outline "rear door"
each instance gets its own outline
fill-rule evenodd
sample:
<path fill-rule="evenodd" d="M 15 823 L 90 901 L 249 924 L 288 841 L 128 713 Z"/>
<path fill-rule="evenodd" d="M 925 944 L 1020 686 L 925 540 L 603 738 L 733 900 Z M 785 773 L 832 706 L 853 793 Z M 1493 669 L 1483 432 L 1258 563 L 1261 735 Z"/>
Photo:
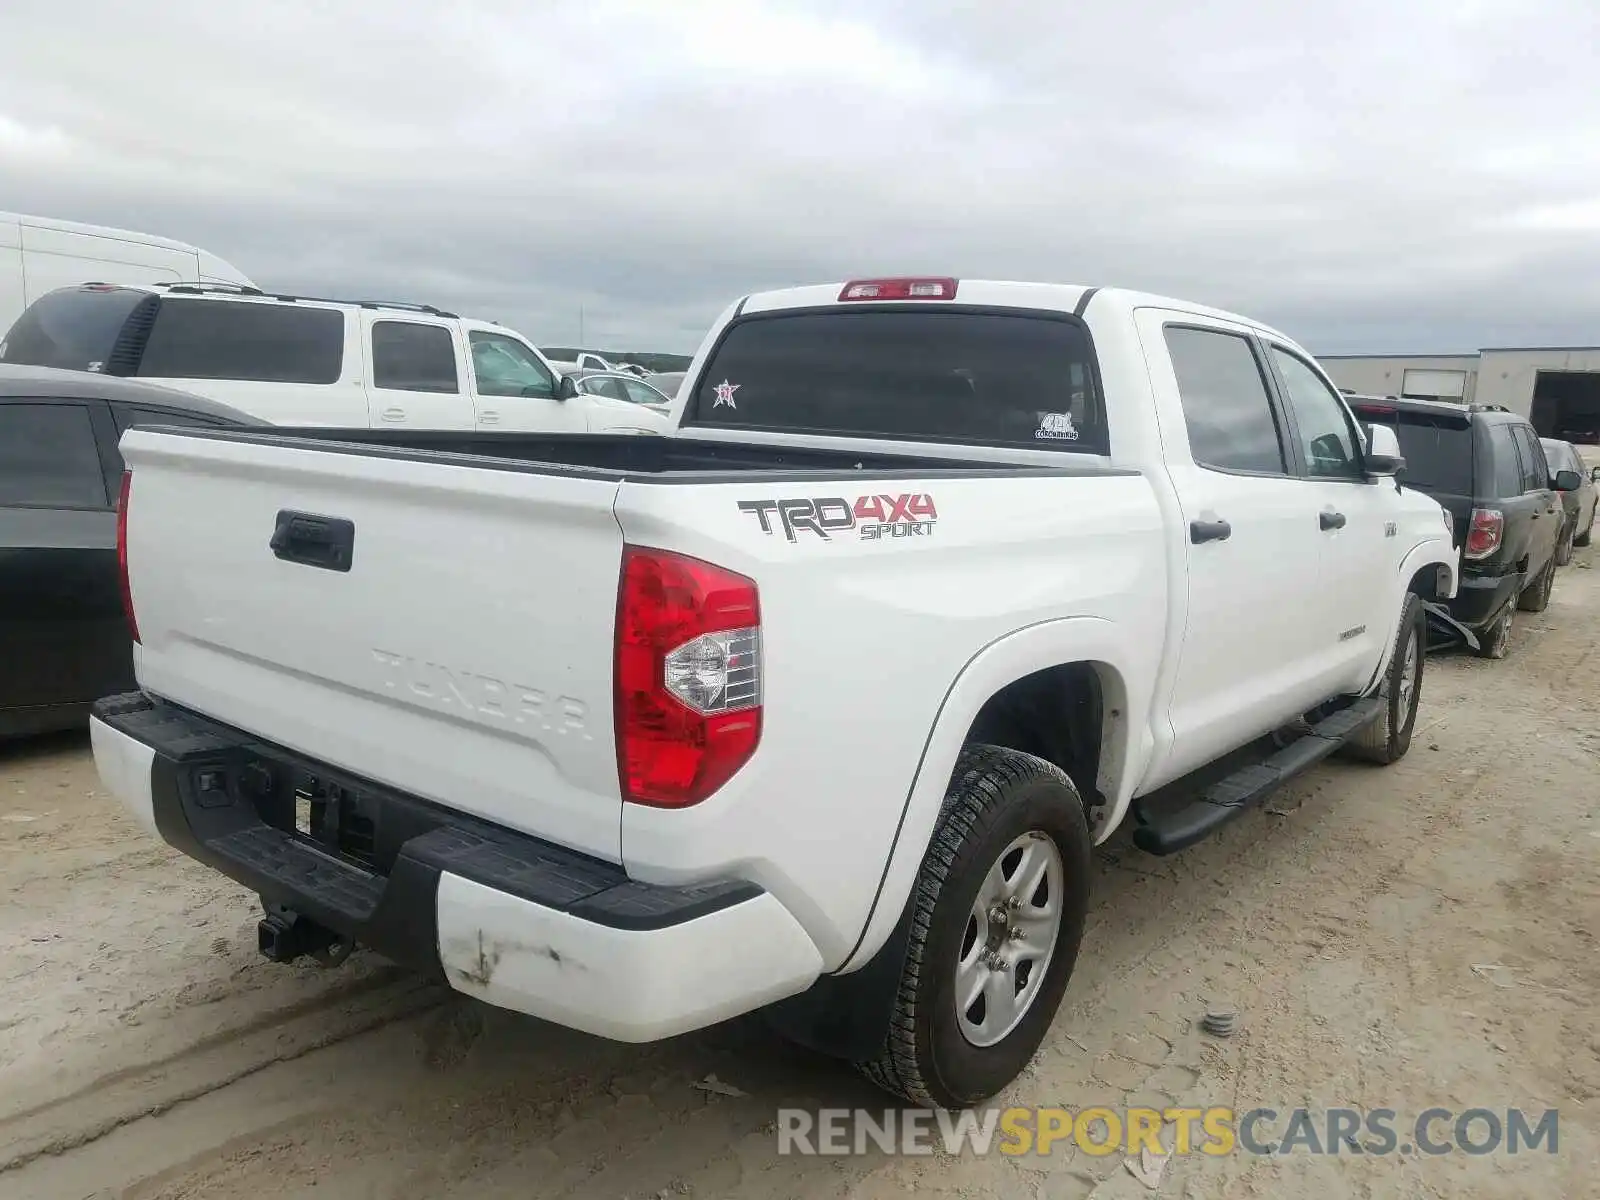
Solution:
<path fill-rule="evenodd" d="M 0 709 L 16 720 L 20 710 L 89 702 L 132 682 L 131 655 L 117 581 L 115 514 L 95 425 L 108 419 L 98 401 L 0 399 Z"/>
<path fill-rule="evenodd" d="M 1530 578 L 1537 575 L 1554 555 L 1560 539 L 1565 517 L 1560 495 L 1551 485 L 1552 471 L 1537 437 L 1531 425 L 1517 424 L 1511 427 L 1519 452 L 1525 499 L 1530 512 L 1529 559 L 1528 573 Z"/>
<path fill-rule="evenodd" d="M 1306 612 L 1315 614 L 1321 633 L 1313 658 L 1313 670 L 1325 695 L 1361 689 L 1368 680 L 1388 645 L 1397 616 L 1392 607 L 1394 574 L 1399 562 L 1391 485 L 1370 483 L 1364 475 L 1360 429 L 1336 389 L 1307 358 L 1285 345 L 1268 341 L 1268 358 L 1286 400 L 1293 431 L 1293 455 L 1301 484 L 1314 497 L 1316 530 L 1320 546 L 1318 586 Z"/>
<path fill-rule="evenodd" d="M 476 424 L 476 412 L 465 386 L 469 368 L 454 326 L 445 320 L 364 312 L 361 317 L 368 365 L 367 390 L 374 427 L 403 427 L 425 429 L 473 429 Z"/>
<path fill-rule="evenodd" d="M 1139 329 L 1161 420 L 1169 471 L 1180 502 L 1187 570 L 1187 613 L 1170 703 L 1173 750 L 1158 776 L 1145 781 L 1145 787 L 1159 786 L 1280 725 L 1320 699 L 1312 667 L 1321 637 L 1306 608 L 1317 592 L 1321 547 L 1315 494 L 1293 473 L 1285 420 L 1269 387 L 1268 368 L 1249 329 L 1149 308 L 1139 313 Z"/>
<path fill-rule="evenodd" d="M 1489 463 L 1484 475 L 1490 483 L 1493 503 L 1503 514 L 1502 539 L 1499 548 L 1486 559 L 1474 564 L 1477 570 L 1494 575 L 1506 575 L 1520 570 L 1525 562 L 1530 570 L 1542 564 L 1543 529 L 1551 522 L 1544 520 L 1544 499 L 1531 486 L 1533 468 L 1515 434 L 1515 427 L 1506 421 L 1486 421 L 1485 429 Z"/>

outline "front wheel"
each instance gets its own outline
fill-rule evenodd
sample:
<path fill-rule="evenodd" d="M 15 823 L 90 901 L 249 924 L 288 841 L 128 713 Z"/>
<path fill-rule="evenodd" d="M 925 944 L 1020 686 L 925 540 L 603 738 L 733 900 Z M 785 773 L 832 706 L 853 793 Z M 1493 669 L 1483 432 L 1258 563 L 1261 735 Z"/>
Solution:
<path fill-rule="evenodd" d="M 1386 700 L 1381 716 L 1351 737 L 1346 747 L 1351 756 L 1384 765 L 1392 763 L 1404 756 L 1409 749 L 1420 703 L 1425 660 L 1426 612 L 1421 599 L 1414 593 L 1408 593 L 1401 614 L 1394 651 L 1379 687 L 1378 695 Z"/>
<path fill-rule="evenodd" d="M 990 1098 L 1020 1075 L 1046 1035 L 1075 965 L 1087 910 L 1091 842 L 1081 797 L 1069 777 L 1050 762 L 1011 749 L 979 745 L 966 748 L 958 759 L 942 814 L 915 886 L 910 938 L 885 1046 L 876 1059 L 859 1065 L 866 1076 L 883 1089 L 930 1108 L 966 1108 Z"/>

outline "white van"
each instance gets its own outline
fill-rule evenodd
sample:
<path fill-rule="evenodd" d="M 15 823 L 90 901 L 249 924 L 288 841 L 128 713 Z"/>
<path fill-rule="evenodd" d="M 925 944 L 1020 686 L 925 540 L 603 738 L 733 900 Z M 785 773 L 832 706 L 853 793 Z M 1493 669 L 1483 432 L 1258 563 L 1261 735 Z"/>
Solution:
<path fill-rule="evenodd" d="M 126 283 L 209 282 L 251 285 L 251 280 L 229 263 L 204 250 L 185 243 L 133 231 L 0 211 L 0 334 L 4 333 L 28 305 L 56 288 L 88 282 Z"/>
<path fill-rule="evenodd" d="M 502 325 L 466 318 L 427 305 L 369 300 L 340 300 L 266 293 L 253 287 L 200 283 L 138 285 L 85 283 L 52 291 L 32 303 L 0 339 L 0 362 L 108 374 L 172 386 L 225 404 L 275 425 L 574 433 L 667 433 L 671 424 L 660 411 L 627 400 L 580 393 L 574 379 L 557 371 L 527 339 Z"/>

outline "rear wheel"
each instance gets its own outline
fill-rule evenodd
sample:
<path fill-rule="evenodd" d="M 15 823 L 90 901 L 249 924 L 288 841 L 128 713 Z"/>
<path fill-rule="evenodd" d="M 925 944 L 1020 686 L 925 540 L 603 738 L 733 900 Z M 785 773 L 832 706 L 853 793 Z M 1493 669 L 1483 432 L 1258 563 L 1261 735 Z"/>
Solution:
<path fill-rule="evenodd" d="M 1542 612 L 1548 607 L 1557 568 L 1555 557 L 1553 556 L 1540 573 L 1536 580 L 1520 593 L 1517 602 L 1517 607 L 1524 611 L 1536 613 Z"/>
<path fill-rule="evenodd" d="M 1413 593 L 1407 595 L 1401 616 L 1394 651 L 1377 693 L 1386 700 L 1382 715 L 1351 738 L 1345 748 L 1350 756 L 1384 765 L 1398 761 L 1409 749 L 1420 703 L 1425 660 L 1426 614 L 1421 598 Z"/>
<path fill-rule="evenodd" d="M 969 746 L 958 760 L 941 818 L 915 886 L 910 937 L 886 1043 L 877 1058 L 859 1066 L 874 1083 L 917 1104 L 937 1108 L 965 1108 L 987 1099 L 1012 1082 L 1028 1064 L 1050 1026 L 1076 962 L 1087 908 L 1091 842 L 1081 798 L 1069 777 L 1051 763 L 1020 752 L 992 746 Z"/>
<path fill-rule="evenodd" d="M 1494 623 L 1479 636 L 1478 656 L 1493 659 L 1502 659 L 1506 657 L 1509 647 L 1509 639 L 1513 623 L 1516 605 L 1508 601 Z"/>
<path fill-rule="evenodd" d="M 1595 519 L 1595 513 L 1592 510 L 1589 522 L 1583 531 L 1574 538 L 1573 544 L 1578 547 L 1586 547 L 1590 545 L 1592 531 Z"/>
<path fill-rule="evenodd" d="M 1572 527 L 1565 532 L 1557 548 L 1555 560 L 1558 566 L 1564 566 L 1569 564 L 1573 555 L 1573 550 L 1576 543 L 1576 521 Z"/>

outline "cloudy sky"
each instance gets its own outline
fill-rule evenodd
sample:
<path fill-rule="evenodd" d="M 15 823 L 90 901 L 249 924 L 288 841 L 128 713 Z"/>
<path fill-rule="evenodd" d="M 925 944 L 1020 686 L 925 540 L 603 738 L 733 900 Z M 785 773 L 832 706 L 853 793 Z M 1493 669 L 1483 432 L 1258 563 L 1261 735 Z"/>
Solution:
<path fill-rule="evenodd" d="M 1297 5 L 1256 0 L 982 0 L 523 0 L 519 3 L 320 0 L 0 0 L 0 208 L 128 227 L 196 242 L 273 288 L 425 300 L 514 325 L 544 344 L 572 344 L 582 306 L 590 345 L 690 351 L 723 304 L 752 289 L 878 273 L 928 273 L 1129 285 L 1236 308 L 1281 326 L 1319 352 L 1470 349 L 1490 344 L 1600 343 L 1600 5 L 1593 0 L 1347 0 Z"/>

